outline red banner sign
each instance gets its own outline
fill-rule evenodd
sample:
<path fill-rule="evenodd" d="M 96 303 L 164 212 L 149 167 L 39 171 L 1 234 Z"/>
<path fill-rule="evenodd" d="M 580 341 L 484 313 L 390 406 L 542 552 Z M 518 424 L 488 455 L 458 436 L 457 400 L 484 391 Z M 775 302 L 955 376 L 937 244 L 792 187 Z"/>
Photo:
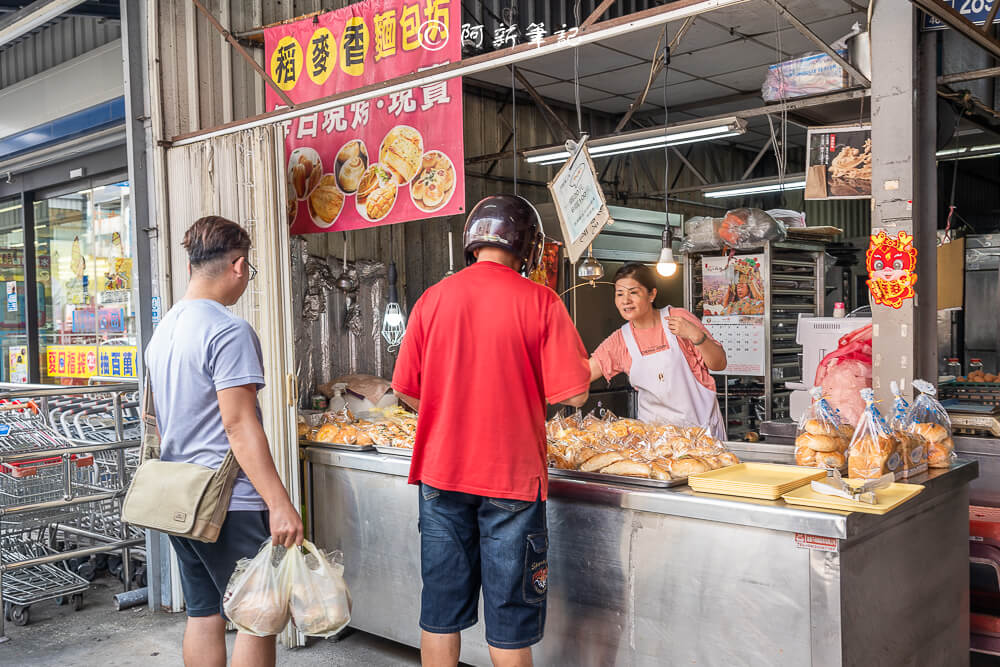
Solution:
<path fill-rule="evenodd" d="M 455 214 L 464 211 L 464 159 L 461 79 L 452 79 L 302 116 L 285 123 L 289 223 L 293 234 L 339 231 Z M 461 4 L 450 0 L 366 0 L 318 17 L 265 29 L 265 57 L 272 79 L 296 104 L 453 62 L 461 57 Z M 269 110 L 285 104 L 269 87 L 266 100 Z"/>

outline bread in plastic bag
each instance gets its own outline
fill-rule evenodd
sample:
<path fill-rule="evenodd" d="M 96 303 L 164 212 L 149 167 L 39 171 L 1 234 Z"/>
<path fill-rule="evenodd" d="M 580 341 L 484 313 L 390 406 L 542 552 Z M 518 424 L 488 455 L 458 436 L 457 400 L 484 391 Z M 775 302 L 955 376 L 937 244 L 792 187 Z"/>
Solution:
<path fill-rule="evenodd" d="M 299 631 L 308 636 L 329 637 L 339 632 L 350 622 L 352 602 L 343 574 L 342 554 L 338 551 L 331 554 L 324 554 L 306 539 L 301 547 L 290 550 L 283 561 L 282 572 L 290 592 L 289 608 L 294 625 Z"/>
<path fill-rule="evenodd" d="M 927 462 L 927 444 L 924 437 L 912 431 L 909 419 L 910 404 L 902 395 L 900 385 L 894 380 L 889 384 L 894 397 L 894 409 L 890 427 L 899 444 L 902 458 L 902 477 L 907 478 L 913 477 L 926 471 L 928 467 Z"/>
<path fill-rule="evenodd" d="M 735 209 L 727 212 L 719 227 L 718 234 L 725 246 L 738 250 L 746 250 L 758 248 L 766 241 L 784 241 L 787 237 L 787 232 L 784 225 L 760 209 Z"/>
<path fill-rule="evenodd" d="M 228 583 L 223 599 L 223 609 L 228 619 L 242 632 L 257 636 L 267 636 L 279 634 L 285 627 L 290 619 L 289 604 L 289 588 L 283 580 L 281 566 L 287 554 L 283 546 L 273 546 L 269 540 L 252 559 L 243 559 L 238 562 L 235 570 Z"/>
<path fill-rule="evenodd" d="M 907 414 L 910 431 L 924 437 L 927 443 L 927 465 L 932 468 L 946 468 L 953 464 L 956 459 L 950 419 L 945 409 L 936 398 L 936 389 L 934 385 L 924 380 L 914 380 L 913 387 L 920 392 Z"/>
<path fill-rule="evenodd" d="M 898 442 L 875 404 L 874 389 L 866 388 L 859 391 L 866 407 L 855 430 L 848 452 L 848 477 L 871 480 L 878 479 L 890 472 L 896 474 L 902 471 L 902 458 Z"/>
<path fill-rule="evenodd" d="M 821 387 L 813 387 L 810 391 L 812 401 L 810 406 L 801 417 L 797 430 L 795 456 L 797 466 L 842 469 L 846 463 L 845 451 L 847 447 L 847 442 L 842 435 L 840 418 L 824 397 Z"/>
<path fill-rule="evenodd" d="M 704 252 L 723 249 L 722 240 L 718 233 L 719 228 L 722 222 L 722 218 L 702 217 L 694 217 L 685 222 L 685 234 L 679 250 L 682 254 Z"/>

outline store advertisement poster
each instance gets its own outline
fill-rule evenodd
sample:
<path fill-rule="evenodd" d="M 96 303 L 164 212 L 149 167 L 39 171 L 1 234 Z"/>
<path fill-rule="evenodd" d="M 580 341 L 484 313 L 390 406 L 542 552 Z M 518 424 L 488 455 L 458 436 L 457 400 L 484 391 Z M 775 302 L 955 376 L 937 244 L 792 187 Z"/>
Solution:
<path fill-rule="evenodd" d="M 105 377 L 137 378 L 138 350 L 136 346 L 52 345 L 46 348 L 47 374 L 50 377 L 85 379 L 98 375 Z"/>
<path fill-rule="evenodd" d="M 567 254 L 571 262 L 575 263 L 605 226 L 612 221 L 596 171 L 585 145 L 579 145 L 548 186 L 553 199 L 566 245 Z"/>
<path fill-rule="evenodd" d="M 27 363 L 28 355 L 28 350 L 27 346 L 12 346 L 9 350 L 9 381 L 13 383 L 28 383 L 28 367 Z"/>
<path fill-rule="evenodd" d="M 728 257 L 704 257 L 700 260 L 702 264 L 704 324 L 711 334 L 723 347 L 726 352 L 728 364 L 724 370 L 712 373 L 725 375 L 763 376 L 765 371 L 766 332 L 764 320 L 764 283 L 761 269 L 764 259 L 763 254 Z"/>
<path fill-rule="evenodd" d="M 284 123 L 287 162 L 288 220 L 293 234 L 341 231 L 456 214 L 465 211 L 463 122 L 461 78 L 454 78 L 319 112 L 309 113 Z M 367 0 L 336 11 L 265 30 L 265 60 L 275 83 L 297 104 L 454 62 L 461 58 L 461 5 L 447 0 L 402 1 L 398 0 Z M 267 107 L 272 110 L 286 103 L 268 86 Z"/>
<path fill-rule="evenodd" d="M 848 126 L 810 128 L 807 133 L 807 154 L 805 200 L 870 198 L 872 194 L 871 180 L 872 176 L 872 159 L 871 126 L 867 124 Z"/>

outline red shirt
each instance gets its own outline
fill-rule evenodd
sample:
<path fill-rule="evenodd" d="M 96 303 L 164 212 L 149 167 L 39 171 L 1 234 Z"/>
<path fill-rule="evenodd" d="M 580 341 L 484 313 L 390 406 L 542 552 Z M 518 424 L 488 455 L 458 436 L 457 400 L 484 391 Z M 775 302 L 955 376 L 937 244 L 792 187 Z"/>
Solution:
<path fill-rule="evenodd" d="M 528 501 L 547 498 L 545 407 L 587 391 L 590 374 L 585 348 L 562 302 L 552 290 L 528 280 L 504 265 L 486 261 L 475 264 L 429 288 L 414 305 L 395 367 L 392 385 L 395 391 L 421 400 L 409 483 L 422 482 L 443 490 Z"/>

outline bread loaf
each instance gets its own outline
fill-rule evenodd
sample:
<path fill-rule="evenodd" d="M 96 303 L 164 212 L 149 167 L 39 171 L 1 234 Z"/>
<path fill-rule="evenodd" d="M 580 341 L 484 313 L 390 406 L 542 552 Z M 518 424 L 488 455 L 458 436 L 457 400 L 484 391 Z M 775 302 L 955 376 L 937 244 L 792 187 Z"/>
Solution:
<path fill-rule="evenodd" d="M 596 472 L 616 462 L 625 460 L 625 456 L 618 452 L 607 452 L 597 455 L 589 459 L 580 466 L 580 470 L 586 472 Z"/>
<path fill-rule="evenodd" d="M 796 445 L 810 448 L 818 452 L 830 452 L 840 450 L 843 446 L 842 441 L 839 437 L 831 435 L 822 435 L 812 434 L 807 432 L 800 435 L 796 438 Z"/>
<path fill-rule="evenodd" d="M 837 429 L 831 424 L 818 419 L 808 419 L 804 427 L 805 432 L 814 435 L 835 436 L 839 435 Z"/>
<path fill-rule="evenodd" d="M 614 463 L 600 470 L 601 473 L 637 477 L 650 478 L 651 469 L 648 465 L 634 461 L 627 460 L 623 460 Z"/>

